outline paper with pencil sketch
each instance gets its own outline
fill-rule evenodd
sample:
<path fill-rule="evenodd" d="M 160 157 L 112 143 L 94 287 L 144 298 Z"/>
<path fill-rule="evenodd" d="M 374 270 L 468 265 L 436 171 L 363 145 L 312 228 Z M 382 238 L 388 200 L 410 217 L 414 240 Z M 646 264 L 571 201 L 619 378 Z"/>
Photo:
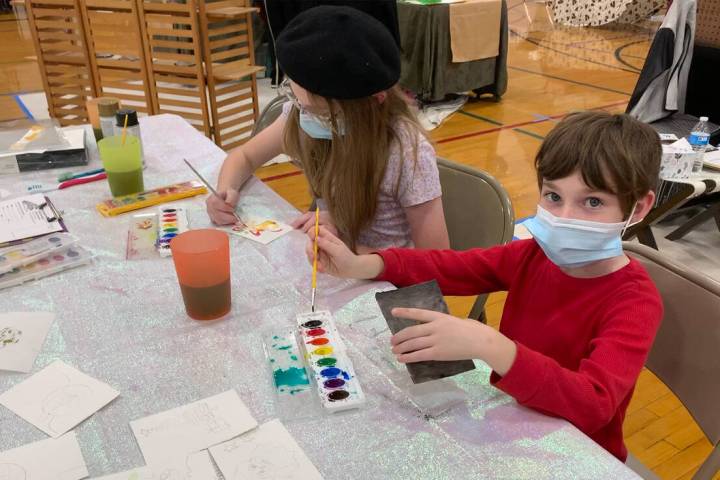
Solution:
<path fill-rule="evenodd" d="M 68 431 L 112 401 L 120 393 L 107 385 L 69 366 L 61 361 L 55 361 L 44 369 L 0 395 L 1 404 L 52 437 L 56 438 Z"/>
<path fill-rule="evenodd" d="M 0 370 L 5 370 L 29 373 L 32 369 L 36 358 L 41 350 L 47 334 L 55 315 L 47 312 L 12 312 L 0 314 Z"/>
<path fill-rule="evenodd" d="M 226 480 L 267 480 L 272 479 L 295 480 L 319 480 L 323 478 L 288 431 L 278 419 L 267 422 L 254 430 L 210 449 L 211 454 Z"/>
<path fill-rule="evenodd" d="M 219 480 L 207 449 L 190 455 L 185 458 L 169 462 L 161 466 L 151 467 L 144 466 L 118 473 L 108 475 L 97 478 L 96 480 Z"/>
<path fill-rule="evenodd" d="M 223 393 L 130 422 L 131 428 L 146 462 L 150 466 L 162 465 L 170 459 L 182 457 L 228 440 L 256 427 L 257 423 L 234 389 Z"/>
<path fill-rule="evenodd" d="M 254 219 L 250 220 L 244 220 L 246 227 L 239 223 L 229 228 L 229 232 L 236 235 L 267 245 L 271 242 L 293 230 L 291 226 L 272 219 Z"/>
<path fill-rule="evenodd" d="M 78 480 L 88 477 L 88 472 L 77 439 L 74 432 L 70 432 L 56 439 L 47 439 L 25 445 L 9 450 L 0 453 L 0 479 L 17 480 Z"/>

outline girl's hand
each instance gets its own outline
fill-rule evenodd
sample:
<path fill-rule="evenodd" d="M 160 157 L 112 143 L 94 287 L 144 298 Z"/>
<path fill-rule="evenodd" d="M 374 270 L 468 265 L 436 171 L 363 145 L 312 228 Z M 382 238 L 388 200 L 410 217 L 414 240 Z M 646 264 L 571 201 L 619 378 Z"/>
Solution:
<path fill-rule="evenodd" d="M 324 273 L 343 278 L 370 279 L 378 276 L 384 268 L 384 263 L 381 257 L 377 255 L 356 255 L 338 238 L 324 226 L 319 228 L 318 243 L 318 271 Z M 306 253 L 308 260 L 312 266 L 314 255 L 314 240 L 309 240 L 306 247 Z"/>
<path fill-rule="evenodd" d="M 294 228 L 300 230 L 307 234 L 312 241 L 314 238 L 315 216 L 315 211 L 309 211 L 294 220 L 290 225 Z M 335 236 L 339 236 L 336 228 L 333 223 L 332 218 L 328 211 L 320 211 L 319 220 L 319 225 L 324 227 Z"/>
<path fill-rule="evenodd" d="M 433 311 L 409 308 L 394 308 L 392 314 L 397 317 L 420 321 L 419 325 L 406 328 L 391 337 L 392 350 L 399 362 L 408 363 L 431 360 L 444 361 L 471 359 L 479 359 L 484 361 L 500 375 L 504 375 L 511 367 L 516 355 L 516 346 L 514 342 L 492 328 L 478 321 L 463 319 Z"/>
<path fill-rule="evenodd" d="M 209 215 L 214 224 L 219 225 L 229 225 L 237 223 L 237 219 L 235 216 L 235 208 L 239 199 L 239 192 L 233 188 L 226 191 L 218 192 L 221 199 L 212 194 L 206 199 L 206 207 Z"/>

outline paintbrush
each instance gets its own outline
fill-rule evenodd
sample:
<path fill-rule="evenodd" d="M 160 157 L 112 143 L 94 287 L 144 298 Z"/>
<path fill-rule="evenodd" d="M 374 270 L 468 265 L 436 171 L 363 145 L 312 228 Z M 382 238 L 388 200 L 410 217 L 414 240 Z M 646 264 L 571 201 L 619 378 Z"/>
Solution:
<path fill-rule="evenodd" d="M 222 198 L 214 188 L 192 165 L 187 159 L 183 159 L 186 164 L 194 173 L 198 178 L 212 193 L 214 195 L 220 200 L 224 201 Z M 237 213 L 233 211 L 233 214 L 239 224 L 246 228 L 248 228 L 247 224 L 241 219 Z"/>
<path fill-rule="evenodd" d="M 312 283 L 311 306 L 311 311 L 315 313 L 315 302 L 317 286 L 317 271 L 318 249 L 319 221 L 319 206 L 316 206 L 315 217 L 315 228 L 314 230 L 315 234 L 314 241 L 314 255 L 312 273 Z"/>

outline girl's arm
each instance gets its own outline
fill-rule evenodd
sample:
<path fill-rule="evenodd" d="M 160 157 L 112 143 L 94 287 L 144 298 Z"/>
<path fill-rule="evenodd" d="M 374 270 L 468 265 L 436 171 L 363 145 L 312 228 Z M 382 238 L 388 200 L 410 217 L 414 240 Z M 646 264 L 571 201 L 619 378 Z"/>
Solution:
<path fill-rule="evenodd" d="M 243 145 L 231 151 L 224 161 L 219 175 L 217 189 L 219 194 L 224 200 L 219 199 L 213 195 L 209 196 L 206 201 L 208 213 L 214 223 L 222 225 L 235 223 L 236 219 L 233 214 L 239 198 L 239 190 L 247 179 L 252 175 L 255 170 L 276 156 L 282 153 L 282 140 L 286 119 L 286 115 L 281 115 L 278 119 Z"/>
<path fill-rule="evenodd" d="M 421 204 L 405 208 L 405 212 L 410 226 L 412 240 L 415 248 L 422 249 L 446 249 L 450 248 L 449 238 L 443 210 L 442 199 L 443 198 L 439 197 Z"/>

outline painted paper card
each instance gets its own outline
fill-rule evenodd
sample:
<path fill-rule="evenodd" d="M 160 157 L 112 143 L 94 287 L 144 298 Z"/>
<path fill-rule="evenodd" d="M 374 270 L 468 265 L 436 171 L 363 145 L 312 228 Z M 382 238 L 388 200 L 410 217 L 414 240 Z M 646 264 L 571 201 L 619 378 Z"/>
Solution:
<path fill-rule="evenodd" d="M 32 370 L 35 360 L 41 350 L 50 327 L 54 318 L 54 314 L 47 312 L 12 312 L 0 314 L 0 370 L 14 371 L 28 373 Z"/>
<path fill-rule="evenodd" d="M 56 439 L 48 439 L 28 444 L 0 453 L 0 479 L 7 480 L 78 480 L 88 477 L 87 468 L 74 432 L 70 432 Z"/>
<path fill-rule="evenodd" d="M 0 396 L 0 403 L 47 434 L 55 438 L 65 433 L 102 408 L 120 394 L 115 389 L 69 366 L 61 361 L 55 361 L 44 369 L 9 390 Z"/>
<path fill-rule="evenodd" d="M 291 226 L 282 223 L 271 219 L 263 219 L 261 220 L 250 220 L 246 221 L 246 227 L 239 224 L 231 227 L 230 232 L 234 234 L 266 245 L 293 230 Z"/>
<path fill-rule="evenodd" d="M 256 427 L 257 423 L 234 389 L 214 396 L 130 422 L 131 427 L 147 464 L 152 466 L 161 465 L 168 460 L 199 451 L 230 439 Z"/>
<path fill-rule="evenodd" d="M 97 478 L 96 480 L 219 480 L 207 449 L 199 452 L 189 455 L 184 459 L 168 463 L 164 465 L 152 468 L 145 466 L 134 469 Z"/>
<path fill-rule="evenodd" d="M 268 422 L 254 430 L 222 444 L 210 448 L 210 453 L 223 474 L 226 480 L 272 480 L 276 479 L 291 480 L 322 480 L 322 476 L 281 422 L 277 419 Z"/>

